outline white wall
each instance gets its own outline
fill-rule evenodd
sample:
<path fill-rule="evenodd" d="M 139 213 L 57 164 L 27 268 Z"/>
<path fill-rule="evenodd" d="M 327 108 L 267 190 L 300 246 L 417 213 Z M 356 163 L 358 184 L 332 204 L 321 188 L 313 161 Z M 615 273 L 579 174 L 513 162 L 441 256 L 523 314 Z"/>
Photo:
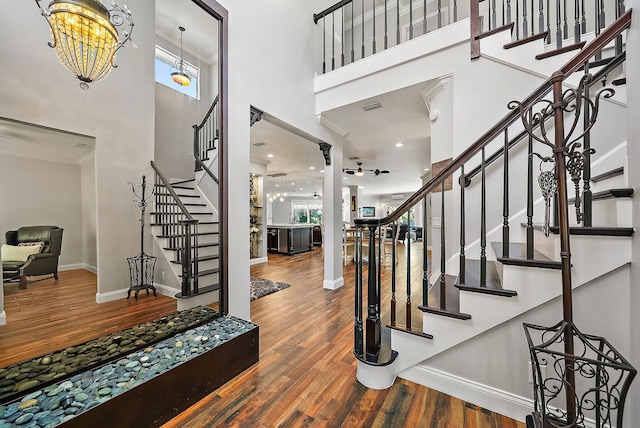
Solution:
<path fill-rule="evenodd" d="M 95 168 L 95 157 L 92 153 L 90 156 L 83 160 L 80 166 L 81 174 L 82 215 L 83 262 L 86 268 L 96 274 L 97 268 L 96 215 L 96 191 Z"/>
<path fill-rule="evenodd" d="M 81 184 L 81 169 L 79 165 L 51 162 L 11 156 L 0 155 L 0 170 L 3 178 L 0 182 L 0 198 L 3 202 L 0 206 L 0 218 L 2 218 L 2 242 L 4 242 L 4 233 L 8 230 L 15 230 L 21 226 L 40 225 L 55 225 L 63 228 L 62 252 L 59 261 L 59 266 L 80 264 L 84 262 L 83 238 L 83 214 Z"/>
<path fill-rule="evenodd" d="M 154 3 L 142 0 L 132 0 L 127 2 L 134 16 L 135 26 L 133 37 L 138 49 L 125 48 L 118 51 L 117 67 L 106 80 L 92 84 L 88 92 L 79 88 L 78 81 L 59 64 L 54 52 L 47 44 L 50 39 L 50 29 L 34 3 L 26 2 L 0 4 L 0 16 L 8 17 L 0 28 L 2 42 L 0 50 L 3 60 L 0 64 L 0 116 L 93 136 L 96 140 L 95 153 L 96 165 L 98 301 L 105 299 L 104 293 L 128 287 L 129 277 L 126 256 L 136 254 L 139 249 L 137 230 L 139 209 L 132 200 L 127 180 L 138 180 L 143 173 L 150 177 L 149 162 L 153 157 L 154 109 Z"/>

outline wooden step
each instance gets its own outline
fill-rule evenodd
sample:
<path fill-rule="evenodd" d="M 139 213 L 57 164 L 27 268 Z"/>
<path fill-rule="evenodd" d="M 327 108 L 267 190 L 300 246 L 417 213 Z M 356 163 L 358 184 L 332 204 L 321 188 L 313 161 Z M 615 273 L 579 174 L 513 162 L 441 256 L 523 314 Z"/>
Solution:
<path fill-rule="evenodd" d="M 445 308 L 440 308 L 440 298 L 441 286 L 439 281 L 430 287 L 428 295 L 428 306 L 419 305 L 417 308 L 423 312 L 463 320 L 471 319 L 471 315 L 459 312 L 459 294 L 460 292 L 455 286 L 456 277 L 451 275 L 445 275 Z"/>
<path fill-rule="evenodd" d="M 529 43 L 538 40 L 542 39 L 546 39 L 548 35 L 548 31 L 544 31 L 546 32 L 539 33 L 519 40 L 505 44 L 503 47 L 505 49 L 509 49 Z"/>
<path fill-rule="evenodd" d="M 208 205 L 204 203 L 183 203 L 184 206 L 202 207 L 206 207 Z M 156 205 L 167 206 L 176 206 L 179 204 L 175 202 L 156 202 Z"/>
<path fill-rule="evenodd" d="M 176 185 L 181 185 L 187 183 L 191 183 L 195 182 L 195 177 L 194 179 L 190 179 L 180 180 L 173 182 L 170 183 L 173 188 Z"/>
<path fill-rule="evenodd" d="M 200 195 L 186 194 L 178 194 L 176 195 L 180 198 L 200 198 Z M 158 196 L 171 196 L 171 194 L 167 192 L 156 192 L 155 195 Z"/>
<path fill-rule="evenodd" d="M 632 236 L 635 230 L 631 227 L 592 227 L 572 226 L 570 229 L 570 235 L 595 236 Z M 554 234 L 559 234 L 559 227 L 555 226 L 550 226 L 550 232 Z M 543 224 L 533 224 L 534 230 L 542 231 Z M 521 223 L 522 227 L 526 227 L 526 223 Z"/>
<path fill-rule="evenodd" d="M 199 243 L 197 247 L 199 248 L 203 248 L 219 246 L 221 244 L 217 243 L 209 243 L 201 244 Z M 174 247 L 163 247 L 164 250 L 171 251 L 177 251 L 182 250 L 182 248 Z"/>
<path fill-rule="evenodd" d="M 202 287 L 199 287 L 199 291 L 195 294 L 187 295 L 183 295 L 182 292 L 176 294 L 175 297 L 180 299 L 183 298 L 189 298 L 208 293 L 216 291 L 220 289 L 220 285 L 218 284 L 214 284 L 206 286 Z"/>
<path fill-rule="evenodd" d="M 198 225 L 214 225 L 219 224 L 219 222 L 209 221 L 200 221 L 199 220 Z M 172 223 L 150 223 L 150 226 L 163 226 L 171 224 Z"/>
<path fill-rule="evenodd" d="M 191 190 L 195 190 L 195 187 L 191 186 L 179 185 L 171 185 L 172 188 L 175 189 Z M 160 188 L 166 188 L 166 186 L 162 184 L 158 184 L 154 186 Z"/>
<path fill-rule="evenodd" d="M 634 188 L 620 188 L 616 189 L 610 189 L 602 191 L 592 193 L 592 201 L 619 198 L 627 198 L 632 196 L 634 192 Z M 569 204 L 575 204 L 575 198 L 571 198 L 567 200 Z"/>
<path fill-rule="evenodd" d="M 218 268 L 211 268 L 213 269 L 202 270 L 204 271 L 199 271 L 197 276 L 200 277 L 214 274 L 220 272 L 220 269 Z M 180 275 L 179 273 L 178 277 L 182 277 L 181 273 Z"/>
<path fill-rule="evenodd" d="M 480 276 L 481 264 L 480 260 L 467 259 L 465 263 L 465 283 L 460 282 L 459 276 L 456 280 L 455 287 L 461 290 L 508 297 L 512 297 L 517 295 L 517 291 L 503 289 L 498 273 L 495 262 L 491 261 L 486 261 L 486 280 L 484 285 L 481 284 Z"/>
<path fill-rule="evenodd" d="M 482 33 L 480 35 L 476 36 L 476 39 L 480 39 L 485 38 L 503 31 L 512 31 L 514 24 L 515 23 L 510 23 Z"/>
<path fill-rule="evenodd" d="M 391 349 L 390 345 L 386 343 L 382 343 L 376 359 L 375 361 L 374 361 L 365 357 L 361 357 L 356 354 L 354 354 L 357 359 L 362 362 L 368 365 L 381 367 L 390 365 L 395 361 L 398 355 L 398 352 Z"/>
<path fill-rule="evenodd" d="M 198 257 L 197 262 L 202 262 L 214 260 L 219 259 L 220 256 L 218 255 L 212 255 L 210 256 L 204 256 Z M 171 260 L 170 263 L 177 264 L 183 264 L 179 261 L 175 260 Z"/>
<path fill-rule="evenodd" d="M 192 236 L 202 236 L 217 235 L 220 233 L 218 232 L 200 232 L 196 234 L 192 234 Z M 184 235 L 178 234 L 173 234 L 171 235 L 156 235 L 157 238 L 174 238 L 181 237 Z"/>
<path fill-rule="evenodd" d="M 429 340 L 433 339 L 433 335 L 428 334 L 421 331 L 410 328 L 408 329 L 404 326 L 396 323 L 395 325 L 387 324 L 387 327 L 394 330 L 403 332 L 407 333 L 424 338 L 429 339 Z"/>
<path fill-rule="evenodd" d="M 586 43 L 585 41 L 570 45 L 557 49 L 545 52 L 537 55 L 534 57 L 538 60 L 540 60 L 558 55 L 576 50 L 582 49 Z"/>
<path fill-rule="evenodd" d="M 618 176 L 623 175 L 624 173 L 624 167 L 621 166 L 621 167 L 611 170 L 595 176 L 591 177 L 591 181 L 593 182 L 597 182 L 601 181 Z"/>
<path fill-rule="evenodd" d="M 620 78 L 612 81 L 611 83 L 613 86 L 617 86 L 626 85 L 627 79 L 625 78 Z"/>
<path fill-rule="evenodd" d="M 213 215 L 213 212 L 190 212 L 191 217 L 192 216 L 207 215 Z M 149 214 L 154 215 L 167 215 L 167 213 L 156 212 L 152 212 Z"/>
<path fill-rule="evenodd" d="M 525 243 L 509 243 L 509 257 L 503 257 L 503 247 L 501 242 L 492 242 L 492 246 L 496 255 L 498 261 L 505 265 L 525 266 L 550 269 L 561 269 L 561 262 L 556 261 L 549 258 L 536 250 L 534 250 L 534 259 L 527 259 L 526 255 L 527 251 Z"/>

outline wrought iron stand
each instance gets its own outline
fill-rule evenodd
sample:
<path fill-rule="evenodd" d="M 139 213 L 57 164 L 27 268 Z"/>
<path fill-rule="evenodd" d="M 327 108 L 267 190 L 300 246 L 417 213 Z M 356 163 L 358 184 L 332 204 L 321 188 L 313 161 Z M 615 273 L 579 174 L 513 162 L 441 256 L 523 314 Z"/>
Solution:
<path fill-rule="evenodd" d="M 137 301 L 138 294 L 141 290 L 145 290 L 149 295 L 149 289 L 153 290 L 154 297 L 158 297 L 154 283 L 154 272 L 155 264 L 157 257 L 148 255 L 144 251 L 144 232 L 145 210 L 154 194 L 152 190 L 148 196 L 145 195 L 147 187 L 152 188 L 152 185 L 146 184 L 146 178 L 143 174 L 141 182 L 134 183 L 130 181 L 128 182 L 131 186 L 136 202 L 141 210 L 140 224 L 141 228 L 140 242 L 141 250 L 139 254 L 133 257 L 127 258 L 130 271 L 130 286 L 127 296 L 127 300 L 130 296 L 132 291 L 135 291 L 134 300 Z"/>
<path fill-rule="evenodd" d="M 529 428 L 562 428 L 592 426 L 599 428 L 615 426 L 622 428 L 624 405 L 627 393 L 636 371 L 619 352 L 602 337 L 581 333 L 573 322 L 572 301 L 570 237 L 568 216 L 567 171 L 576 185 L 576 200 L 579 200 L 578 178 L 582 173 L 585 159 L 594 151 L 589 147 L 579 150 L 596 120 L 601 97 L 608 98 L 614 93 L 608 88 L 599 92 L 593 101 L 584 93 L 591 80 L 591 74 L 585 74 L 577 89 L 563 92 L 562 85 L 564 76 L 559 71 L 553 77 L 553 101 L 545 100 L 540 101 L 544 106 L 539 113 L 531 114 L 535 105 L 526 106 L 518 102 L 510 102 L 510 108 L 518 108 L 525 128 L 532 138 L 549 147 L 554 155 L 547 157 L 538 155 L 543 162 L 555 162 L 555 177 L 547 177 L 540 181 L 543 197 L 551 199 L 557 190 L 561 252 L 563 315 L 563 320 L 552 327 L 524 324 L 525 331 L 531 356 L 534 388 L 534 413 L 526 419 Z M 573 113 L 574 117 L 569 132 L 565 135 L 564 113 Z M 583 110 L 585 114 L 583 132 L 577 136 L 573 135 Z M 546 126 L 554 128 L 555 142 L 549 140 Z M 576 205 L 578 222 L 582 220 L 578 201 Z M 552 116 L 554 122 L 550 125 L 545 121 Z M 544 229 L 548 230 L 549 214 Z"/>

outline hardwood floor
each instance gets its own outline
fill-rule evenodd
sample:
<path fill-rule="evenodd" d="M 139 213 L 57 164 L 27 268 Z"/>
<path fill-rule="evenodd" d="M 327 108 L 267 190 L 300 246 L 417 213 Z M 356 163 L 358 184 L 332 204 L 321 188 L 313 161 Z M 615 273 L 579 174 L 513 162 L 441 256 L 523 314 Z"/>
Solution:
<path fill-rule="evenodd" d="M 353 427 L 524 428 L 524 424 L 482 409 L 458 399 L 401 379 L 386 391 L 368 390 L 357 382 L 355 360 L 352 354 L 353 334 L 353 263 L 344 268 L 346 286 L 336 291 L 322 289 L 323 265 L 320 250 L 292 257 L 269 255 L 269 263 L 251 266 L 251 275 L 289 283 L 291 287 L 253 301 L 251 305 L 251 320 L 260 325 L 260 362 L 198 402 L 169 422 L 163 427 L 211 427 L 218 426 L 257 427 L 296 426 Z M 124 299 L 99 305 L 95 303 L 95 276 L 85 271 L 60 272 L 60 281 L 47 280 L 29 284 L 28 290 L 19 290 L 17 284 L 4 284 L 5 306 L 9 324 L 0 328 L 0 367 L 132 326 L 175 311 L 175 300 L 160 295 L 156 298 L 141 294 L 137 303 Z M 391 270 L 389 266 L 382 271 L 384 283 Z M 397 269 L 404 269 L 402 256 Z M 422 279 L 419 273 L 411 278 Z"/>

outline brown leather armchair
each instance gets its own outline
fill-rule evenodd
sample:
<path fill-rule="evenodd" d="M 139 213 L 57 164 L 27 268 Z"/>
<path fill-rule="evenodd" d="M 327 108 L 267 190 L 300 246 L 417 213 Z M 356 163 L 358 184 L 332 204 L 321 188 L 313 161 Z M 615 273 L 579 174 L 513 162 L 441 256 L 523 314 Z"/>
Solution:
<path fill-rule="evenodd" d="M 5 235 L 7 244 L 16 246 L 21 243 L 40 242 L 44 242 L 44 247 L 40 253 L 30 255 L 25 262 L 7 261 L 2 261 L 3 269 L 3 280 L 12 280 L 19 279 L 21 289 L 26 289 L 26 277 L 33 276 L 52 274 L 57 281 L 58 277 L 58 263 L 61 252 L 63 229 L 57 226 L 23 226 L 17 230 L 7 231 Z"/>

